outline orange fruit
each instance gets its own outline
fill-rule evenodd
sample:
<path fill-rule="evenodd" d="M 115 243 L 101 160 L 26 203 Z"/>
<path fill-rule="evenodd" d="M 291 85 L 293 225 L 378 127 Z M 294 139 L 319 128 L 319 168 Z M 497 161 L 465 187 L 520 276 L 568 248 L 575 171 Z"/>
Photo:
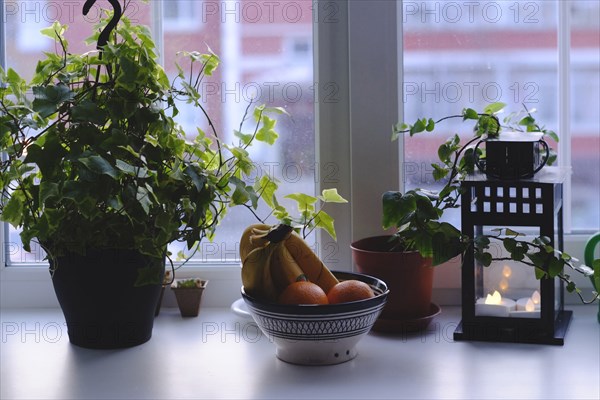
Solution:
<path fill-rule="evenodd" d="M 298 281 L 292 283 L 286 287 L 280 295 L 278 300 L 280 304 L 286 304 L 290 305 L 299 304 L 328 304 L 328 299 L 326 294 L 321 287 L 309 281 Z"/>
<path fill-rule="evenodd" d="M 330 304 L 342 303 L 366 299 L 376 296 L 370 286 L 364 282 L 356 280 L 344 280 L 332 287 L 327 294 L 327 297 Z"/>

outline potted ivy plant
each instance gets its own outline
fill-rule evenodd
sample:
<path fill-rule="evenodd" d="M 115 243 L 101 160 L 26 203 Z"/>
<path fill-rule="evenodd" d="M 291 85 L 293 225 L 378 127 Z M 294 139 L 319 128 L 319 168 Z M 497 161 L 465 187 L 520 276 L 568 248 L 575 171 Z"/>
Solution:
<path fill-rule="evenodd" d="M 220 60 L 215 53 L 181 52 L 187 63 L 185 75 L 180 66 L 179 73 L 171 82 L 156 60 L 156 50 L 147 27 L 134 24 L 123 16 L 118 0 L 110 0 L 115 12 L 106 12 L 89 41 L 98 41 L 99 51 L 71 54 L 65 36 L 68 27 L 57 22 L 41 32 L 56 41 L 58 50 L 38 62 L 33 78 L 27 83 L 14 69 L 0 70 L 0 213 L 0 219 L 20 229 L 24 251 L 29 251 L 32 241 L 37 241 L 46 252 L 53 284 L 67 323 L 70 342 L 84 347 L 111 348 L 138 345 L 150 339 L 155 311 L 162 286 L 166 260 L 171 260 L 167 245 L 181 241 L 191 250 L 197 248 L 201 240 L 211 237 L 229 207 L 240 205 L 255 210 L 260 200 L 283 213 L 274 196 L 278 184 L 266 175 L 252 185 L 241 179 L 253 166 L 248 149 L 256 140 L 272 144 L 277 137 L 272 113 L 283 113 L 283 109 L 249 105 L 243 118 L 247 123 L 236 133 L 239 144 L 224 145 L 200 99 L 199 84 L 217 68 Z M 191 104 L 207 118 L 210 131 L 185 132 L 177 120 L 179 100 Z M 94 0 L 88 0 L 83 7 L 89 9 Z"/>
<path fill-rule="evenodd" d="M 536 269 L 536 277 L 556 277 L 566 282 L 568 291 L 578 293 L 585 303 L 580 291 L 567 273 L 563 272 L 564 266 L 587 275 L 594 274 L 591 268 L 575 264 L 576 259 L 551 247 L 547 238 L 539 237 L 530 242 L 519 239 L 520 233 L 507 228 L 498 230 L 491 236 L 468 237 L 450 223 L 441 220 L 446 210 L 459 207 L 461 192 L 460 182 L 467 176 L 474 173 L 479 160 L 486 157 L 484 151 L 474 144 L 484 138 L 498 138 L 503 127 L 512 130 L 518 129 L 527 132 L 538 132 L 558 142 L 558 137 L 554 132 L 538 125 L 531 112 L 527 110 L 510 115 L 501 123 L 497 115 L 506 107 L 503 103 L 494 103 L 487 106 L 481 113 L 469 108 L 464 109 L 460 114 L 444 117 L 436 121 L 430 118 L 419 119 L 413 124 L 400 123 L 393 127 L 393 140 L 408 132 L 411 136 L 424 132 L 433 132 L 437 124 L 448 119 L 455 118 L 474 122 L 473 137 L 463 144 L 457 134 L 445 141 L 438 149 L 439 164 L 432 164 L 434 180 L 446 182 L 439 191 L 415 189 L 404 192 L 390 191 L 382 195 L 383 208 L 382 225 L 384 229 L 394 228 L 394 234 L 361 239 L 351 245 L 353 257 L 359 271 L 377 276 L 385 280 L 391 291 L 387 304 L 374 328 L 381 331 L 404 332 L 424 329 L 439 311 L 439 307 L 431 302 L 433 278 L 433 268 L 463 254 L 468 249 L 473 249 L 477 260 L 487 267 L 495 260 L 489 249 L 492 243 L 498 243 L 504 246 L 509 255 L 509 259 L 522 262 Z M 546 148 L 548 166 L 555 162 L 556 154 L 552 148 Z"/>

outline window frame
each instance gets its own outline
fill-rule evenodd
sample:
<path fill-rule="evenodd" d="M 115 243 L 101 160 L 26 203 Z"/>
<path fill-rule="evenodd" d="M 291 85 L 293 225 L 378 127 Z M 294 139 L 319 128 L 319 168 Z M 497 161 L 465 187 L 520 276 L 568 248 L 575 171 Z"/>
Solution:
<path fill-rule="evenodd" d="M 333 180 L 318 179 L 317 191 L 335 186 L 351 203 L 327 210 L 336 220 L 337 244 L 323 234 L 317 237 L 319 249 L 330 253 L 334 256 L 328 265 L 335 270 L 353 270 L 350 244 L 361 237 L 382 234 L 380 223 L 381 209 L 380 194 L 387 190 L 403 190 L 403 139 L 393 144 L 386 132 L 391 132 L 390 125 L 402 119 L 402 76 L 403 72 L 402 29 L 403 1 L 370 0 L 348 2 L 344 0 L 314 0 L 315 13 L 313 25 L 314 79 L 318 89 L 315 104 L 316 161 L 322 174 L 324 165 L 333 165 L 337 172 Z M 0 232 L 2 247 L 0 263 L 0 307 L 57 306 L 48 275 L 47 264 L 22 265 L 27 268 L 8 267 L 4 241 L 7 229 L 5 223 Z M 185 276 L 197 276 L 218 281 L 222 291 L 208 304 L 224 306 L 239 295 L 239 263 L 200 263 L 191 261 L 181 273 Z M 442 304 L 457 304 L 460 300 L 460 283 L 453 268 L 436 272 L 436 287 L 443 299 Z M 559 3 L 559 35 L 560 74 L 569 74 L 569 34 L 568 6 Z M 565 237 L 566 250 L 576 257 L 582 257 L 585 235 L 571 234 Z M 559 107 L 561 132 L 569 132 L 568 99 L 562 101 Z M 162 20 L 155 17 L 161 13 L 160 0 L 153 2 L 153 31 L 162 32 Z M 569 140 L 561 140 L 560 150 L 563 155 L 561 165 L 570 165 Z M 569 182 L 565 187 L 566 218 L 570 218 Z M 568 93 L 568 76 L 559 81 L 560 93 Z M 375 173 L 373 168 L 365 168 L 360 165 L 385 166 L 385 173 Z M 4 30 L 3 18 L 4 0 L 0 0 L 0 29 Z M 0 41 L 0 61 L 5 65 L 4 45 Z M 377 46 L 372 46 L 372 37 L 377 37 Z M 335 89 L 333 101 L 329 95 L 331 88 Z M 591 287 L 587 281 L 581 281 L 582 287 Z M 372 65 L 378 66 L 379 70 L 373 72 Z M 157 42 L 160 47 L 163 43 L 159 36 Z M 560 38 L 567 29 L 567 38 Z M 230 294 L 223 294 L 232 288 Z M 364 35 L 365 30 L 372 34 Z"/>

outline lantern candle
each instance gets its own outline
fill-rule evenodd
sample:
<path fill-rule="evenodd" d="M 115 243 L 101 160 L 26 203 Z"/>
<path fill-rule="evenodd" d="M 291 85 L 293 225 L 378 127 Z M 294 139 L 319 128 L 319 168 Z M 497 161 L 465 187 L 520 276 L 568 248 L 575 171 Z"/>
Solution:
<path fill-rule="evenodd" d="M 497 290 L 492 295 L 488 294 L 485 299 L 481 298 L 476 301 L 475 308 L 475 314 L 478 316 L 509 317 L 511 312 L 516 310 L 516 304 L 515 300 L 503 298 Z"/>
<path fill-rule="evenodd" d="M 532 298 L 526 298 L 524 299 L 519 299 L 517 303 L 517 310 L 510 312 L 509 316 L 513 318 L 540 318 L 540 310 L 536 310 L 536 306 Z M 526 300 L 524 307 L 522 306 L 523 300 Z M 520 308 L 523 307 L 523 309 Z"/>
<path fill-rule="evenodd" d="M 541 306 L 541 298 L 540 293 L 536 290 L 535 290 L 532 295 L 531 298 L 536 310 L 539 310 Z"/>

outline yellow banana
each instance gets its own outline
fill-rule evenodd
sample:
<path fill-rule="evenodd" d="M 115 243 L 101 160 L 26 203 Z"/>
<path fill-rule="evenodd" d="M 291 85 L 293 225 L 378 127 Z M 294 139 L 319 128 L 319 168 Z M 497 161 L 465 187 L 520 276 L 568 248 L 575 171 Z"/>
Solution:
<path fill-rule="evenodd" d="M 298 280 L 308 280 L 318 285 L 327 293 L 338 281 L 303 239 L 288 226 L 284 225 L 271 226 L 262 224 L 256 224 L 248 227 L 243 233 L 240 242 L 240 256 L 242 260 L 242 282 L 247 293 L 258 298 L 271 301 L 275 301 L 280 293 L 290 284 Z"/>
<path fill-rule="evenodd" d="M 279 294 L 275 287 L 271 273 L 271 258 L 276 247 L 271 245 L 264 245 L 266 246 L 256 248 L 249 253 L 243 261 L 241 277 L 242 277 L 242 283 L 247 294 L 254 297 L 270 301 L 276 301 Z"/>
<path fill-rule="evenodd" d="M 245 229 L 240 240 L 239 249 L 240 257 L 242 261 L 246 258 L 251 251 L 258 247 L 262 247 L 269 242 L 264 236 L 270 231 L 271 227 L 270 225 L 262 224 L 253 224 Z"/>
<path fill-rule="evenodd" d="M 276 248 L 270 261 L 271 274 L 275 288 L 280 292 L 284 290 L 289 284 L 299 280 L 307 280 L 302 268 L 296 262 L 289 252 L 286 246 L 286 241 L 282 242 L 276 243 L 271 243 L 270 246 L 275 246 Z"/>
<path fill-rule="evenodd" d="M 295 261 L 302 269 L 308 280 L 320 286 L 326 293 L 335 285 L 340 282 L 336 278 L 304 240 L 300 236 L 293 231 L 292 234 L 285 240 L 285 246 Z"/>

